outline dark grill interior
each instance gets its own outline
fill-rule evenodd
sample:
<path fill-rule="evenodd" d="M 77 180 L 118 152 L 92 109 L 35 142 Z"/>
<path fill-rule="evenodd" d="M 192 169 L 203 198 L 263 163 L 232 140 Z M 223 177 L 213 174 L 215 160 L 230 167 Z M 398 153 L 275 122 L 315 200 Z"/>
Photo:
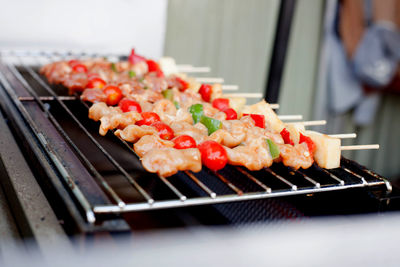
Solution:
<path fill-rule="evenodd" d="M 2 103 L 2 108 L 14 118 L 13 124 L 17 134 L 25 141 L 24 146 L 30 149 L 32 156 L 42 152 L 55 173 L 55 178 L 45 169 L 46 177 L 41 177 L 43 183 L 51 183 L 52 179 L 61 180 L 78 211 L 89 226 L 99 224 L 111 224 L 113 229 L 124 228 L 120 218 L 125 218 L 128 222 L 135 219 L 135 212 L 160 209 L 155 216 L 168 216 L 167 208 L 187 208 L 191 206 L 214 204 L 215 209 L 231 221 L 247 221 L 239 219 L 247 210 L 248 200 L 259 201 L 260 211 L 251 211 L 257 216 L 275 218 L 281 217 L 296 218 L 304 216 L 289 204 L 277 201 L 269 198 L 294 197 L 306 203 L 300 196 L 323 193 L 329 196 L 334 191 L 366 189 L 383 193 L 392 189 L 386 180 L 352 161 L 343 158 L 341 169 L 325 170 L 314 165 L 311 169 L 295 171 L 280 164 L 276 164 L 262 171 L 252 172 L 240 167 L 229 166 L 216 173 L 204 168 L 200 173 L 182 172 L 167 179 L 144 171 L 130 144 L 121 140 L 111 133 L 104 137 L 98 134 L 98 123 L 88 119 L 88 105 L 75 96 L 68 96 L 68 90 L 61 86 L 48 85 L 45 78 L 38 74 L 38 66 L 44 63 L 43 56 L 28 56 L 37 62 L 32 66 L 25 63 L 26 57 L 12 56 L 13 63 L 0 62 L 0 82 L 3 88 L 0 96 L 8 98 L 8 103 Z M 43 159 L 38 158 L 33 164 L 44 167 Z M 271 213 L 272 209 L 285 211 L 278 216 Z M 52 55 L 46 57 L 47 62 L 57 60 Z M 35 142 L 29 142 L 28 134 L 34 136 Z M 74 207 L 66 205 L 70 212 L 74 214 Z M 193 209 L 198 211 L 206 208 L 198 207 Z M 53 185 L 58 193 L 62 190 Z M 29 128 L 29 133 L 20 127 Z M 217 203 L 232 203 L 226 206 Z M 64 203 L 66 197 L 60 194 Z M 236 213 L 229 206 L 236 207 Z"/>

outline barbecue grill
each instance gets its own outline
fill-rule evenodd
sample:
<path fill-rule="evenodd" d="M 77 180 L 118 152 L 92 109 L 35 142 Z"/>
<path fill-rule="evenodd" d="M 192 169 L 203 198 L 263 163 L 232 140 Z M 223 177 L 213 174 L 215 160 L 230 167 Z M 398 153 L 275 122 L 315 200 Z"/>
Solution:
<path fill-rule="evenodd" d="M 146 172 L 142 167 L 130 144 L 109 133 L 104 138 L 98 134 L 98 124 L 88 119 L 88 104 L 84 102 L 76 95 L 68 95 L 68 90 L 61 86 L 50 85 L 37 71 L 44 64 L 62 59 L 107 56 L 117 56 L 63 52 L 39 52 L 11 51 L 1 53 L 0 70 L 0 105 L 20 145 L 26 152 L 25 156 L 57 215 L 65 221 L 70 221 L 80 232 L 105 231 L 126 231 L 131 229 L 135 213 L 148 212 L 155 210 L 183 210 L 193 206 L 208 206 L 207 213 L 211 212 L 233 214 L 231 221 L 243 216 L 244 211 L 253 203 L 258 203 L 259 211 L 253 210 L 253 216 L 257 217 L 257 212 L 265 214 L 272 210 L 270 204 L 283 206 L 278 200 L 291 198 L 301 202 L 304 198 L 321 195 L 330 196 L 329 192 L 357 192 L 361 190 L 383 196 L 392 190 L 391 184 L 384 178 L 351 160 L 341 158 L 341 168 L 329 170 L 323 169 L 315 165 L 309 169 L 296 171 L 279 164 L 274 164 L 269 168 L 254 172 L 241 167 L 229 166 L 218 172 L 211 171 L 204 167 L 200 173 L 185 171 L 167 178 Z M 290 206 L 286 211 L 286 217 L 298 217 L 297 211 Z M 235 202 L 240 202 L 241 210 L 231 211 Z M 294 212 L 288 215 L 288 210 Z"/>

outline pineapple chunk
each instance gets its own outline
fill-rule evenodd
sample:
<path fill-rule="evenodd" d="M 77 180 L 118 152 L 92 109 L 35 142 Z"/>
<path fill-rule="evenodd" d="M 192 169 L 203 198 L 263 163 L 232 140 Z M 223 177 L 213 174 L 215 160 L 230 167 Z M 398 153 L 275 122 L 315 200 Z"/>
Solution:
<path fill-rule="evenodd" d="M 166 76 L 168 76 L 172 74 L 178 73 L 178 70 L 175 61 L 172 57 L 163 57 L 159 60 L 159 64 L 162 70 Z"/>
<path fill-rule="evenodd" d="M 310 137 L 315 144 L 316 148 L 314 155 L 314 158 L 316 162 L 320 167 L 328 169 L 336 168 L 340 167 L 341 147 L 341 141 L 339 138 L 335 138 L 313 131 L 306 131 L 305 134 Z"/>
<path fill-rule="evenodd" d="M 221 98 L 222 96 L 222 85 L 217 83 L 216 83 L 212 85 L 212 90 L 210 100 L 211 103 L 214 99 L 218 98 Z"/>
<path fill-rule="evenodd" d="M 238 114 L 240 114 L 245 105 L 246 102 L 246 98 L 240 97 L 230 97 L 229 100 L 230 107 L 234 109 L 237 113 Z"/>

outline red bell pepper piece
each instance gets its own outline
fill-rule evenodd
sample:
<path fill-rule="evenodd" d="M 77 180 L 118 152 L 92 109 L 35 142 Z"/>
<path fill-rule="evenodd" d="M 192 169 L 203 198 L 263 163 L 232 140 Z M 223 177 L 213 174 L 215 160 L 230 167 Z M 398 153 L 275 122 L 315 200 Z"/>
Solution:
<path fill-rule="evenodd" d="M 179 82 L 180 86 L 179 90 L 182 91 L 184 91 L 189 88 L 189 83 L 183 79 L 179 77 L 176 77 L 176 80 Z"/>
<path fill-rule="evenodd" d="M 243 116 L 249 116 L 254 120 L 255 124 L 255 126 L 262 128 L 265 128 L 265 117 L 264 115 L 256 114 L 243 114 Z"/>
<path fill-rule="evenodd" d="M 312 156 L 313 154 L 314 153 L 316 148 L 315 144 L 310 137 L 306 136 L 304 136 L 301 132 L 300 134 L 299 143 L 301 143 L 305 142 L 307 144 L 308 148 L 309 151 Z"/>
<path fill-rule="evenodd" d="M 217 98 L 212 101 L 212 106 L 217 109 L 221 111 L 225 110 L 226 109 L 230 108 L 229 103 L 229 99 L 221 98 Z"/>
<path fill-rule="evenodd" d="M 199 94 L 203 97 L 202 98 L 205 102 L 209 102 L 211 98 L 212 89 L 211 85 L 207 84 L 202 84 L 199 90 Z"/>
<path fill-rule="evenodd" d="M 135 54 L 135 49 L 133 49 L 132 48 L 131 53 L 128 58 L 128 59 L 131 64 L 135 64 L 146 60 L 145 58 L 139 55 Z"/>
<path fill-rule="evenodd" d="M 226 114 L 226 120 L 236 120 L 237 118 L 237 114 L 235 110 L 231 108 L 229 108 L 222 111 Z"/>
<path fill-rule="evenodd" d="M 285 128 L 280 132 L 280 136 L 281 135 L 283 139 L 285 144 L 289 144 L 294 145 L 294 143 L 290 137 L 290 132 Z"/>
<path fill-rule="evenodd" d="M 146 61 L 148 68 L 148 72 L 156 72 L 157 77 L 164 77 L 164 74 L 161 69 L 157 62 L 156 62 L 153 60 L 146 60 Z"/>

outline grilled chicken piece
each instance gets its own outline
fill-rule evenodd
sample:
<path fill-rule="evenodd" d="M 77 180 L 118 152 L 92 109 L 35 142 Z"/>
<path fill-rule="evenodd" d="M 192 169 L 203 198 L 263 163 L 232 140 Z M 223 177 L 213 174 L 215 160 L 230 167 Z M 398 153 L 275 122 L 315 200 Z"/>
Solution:
<path fill-rule="evenodd" d="M 144 79 L 144 83 L 148 88 L 152 88 L 153 91 L 160 93 L 168 88 L 168 84 L 165 78 L 161 77 L 157 77 L 157 74 L 153 72 L 145 75 Z"/>
<path fill-rule="evenodd" d="M 110 107 L 106 105 L 107 104 L 103 102 L 99 102 L 92 105 L 89 109 L 89 118 L 95 121 L 99 121 L 103 116 L 111 114 L 115 114 L 122 113 L 121 109 L 118 107 Z"/>
<path fill-rule="evenodd" d="M 244 124 L 244 123 L 239 120 L 230 120 L 226 121 L 222 121 L 222 129 L 220 129 L 216 131 L 209 136 L 209 140 L 210 139 L 230 148 L 237 146 L 244 141 L 246 137 L 247 129 Z"/>
<path fill-rule="evenodd" d="M 177 136 L 182 135 L 186 135 L 190 136 L 194 139 L 195 139 L 196 143 L 199 144 L 206 140 L 208 140 L 208 131 L 206 127 L 202 124 L 200 123 L 195 124 L 197 125 L 192 125 L 191 123 L 185 122 L 173 122 L 170 126 L 173 131 L 174 131 L 176 137 Z"/>
<path fill-rule="evenodd" d="M 63 81 L 63 85 L 68 88 L 69 88 L 70 93 L 77 92 L 81 92 L 85 89 L 88 82 L 88 79 L 86 73 L 71 73 L 68 78 Z"/>
<path fill-rule="evenodd" d="M 164 98 L 161 93 L 152 90 L 146 89 L 140 89 L 136 88 L 133 92 L 129 94 L 129 97 L 136 100 L 137 101 L 141 102 L 144 101 L 152 103 L 154 103 L 160 100 L 164 99 Z"/>
<path fill-rule="evenodd" d="M 227 152 L 228 160 L 228 164 L 244 166 L 248 169 L 252 171 L 260 170 L 265 167 L 268 167 L 272 165 L 273 161 L 264 138 L 258 138 L 253 140 L 246 145 L 242 145 L 232 148 L 225 147 Z"/>
<path fill-rule="evenodd" d="M 149 152 L 141 159 L 143 167 L 148 171 L 153 173 L 157 173 L 161 176 L 169 176 L 174 174 L 181 170 L 189 170 L 195 172 L 199 172 L 202 168 L 200 151 L 196 148 L 183 149 L 165 148 L 159 149 L 154 149 Z"/>
<path fill-rule="evenodd" d="M 103 90 L 96 88 L 92 88 L 94 89 L 85 89 L 82 94 L 80 98 L 81 98 L 81 100 L 90 102 L 94 103 L 101 102 L 105 102 L 107 99 L 107 97 Z"/>
<path fill-rule="evenodd" d="M 314 162 L 313 158 L 308 149 L 307 143 L 303 142 L 305 143 L 297 144 L 294 146 L 286 144 L 278 144 L 278 145 L 280 152 L 280 158 L 283 164 L 296 170 L 300 168 L 306 169 L 310 167 L 313 163 Z"/>
<path fill-rule="evenodd" d="M 157 113 L 162 121 L 168 124 L 170 124 L 175 116 L 177 112 L 177 110 L 175 106 L 171 101 L 166 99 L 164 99 L 157 101 L 153 106 L 153 112 Z"/>
<path fill-rule="evenodd" d="M 166 140 L 161 139 L 158 135 L 154 134 L 152 135 L 145 135 L 140 138 L 134 145 L 134 149 L 138 156 L 142 157 L 150 151 L 154 150 L 155 149 L 165 148 L 167 147 L 171 148 L 175 145 L 174 142 Z"/>
<path fill-rule="evenodd" d="M 109 131 L 107 130 L 118 129 L 123 129 L 130 125 L 137 123 L 135 122 L 142 119 L 140 113 L 133 111 L 129 112 L 112 114 L 108 114 L 100 118 L 101 124 L 99 130 L 100 135 L 104 135 Z"/>
<path fill-rule="evenodd" d="M 63 81 L 67 79 L 72 70 L 72 69 L 68 64 L 68 62 L 64 61 L 59 61 L 49 64 L 48 64 L 42 67 L 40 71 L 41 74 L 45 75 L 49 82 L 49 83 L 58 84 L 62 83 Z"/>
<path fill-rule="evenodd" d="M 121 138 L 126 141 L 130 142 L 134 142 L 140 138 L 146 135 L 150 135 L 157 134 L 157 132 L 155 128 L 150 126 L 144 125 L 140 126 L 136 125 L 128 125 L 128 126 L 123 129 L 124 130 L 119 130 L 115 131 L 115 135 Z"/>

